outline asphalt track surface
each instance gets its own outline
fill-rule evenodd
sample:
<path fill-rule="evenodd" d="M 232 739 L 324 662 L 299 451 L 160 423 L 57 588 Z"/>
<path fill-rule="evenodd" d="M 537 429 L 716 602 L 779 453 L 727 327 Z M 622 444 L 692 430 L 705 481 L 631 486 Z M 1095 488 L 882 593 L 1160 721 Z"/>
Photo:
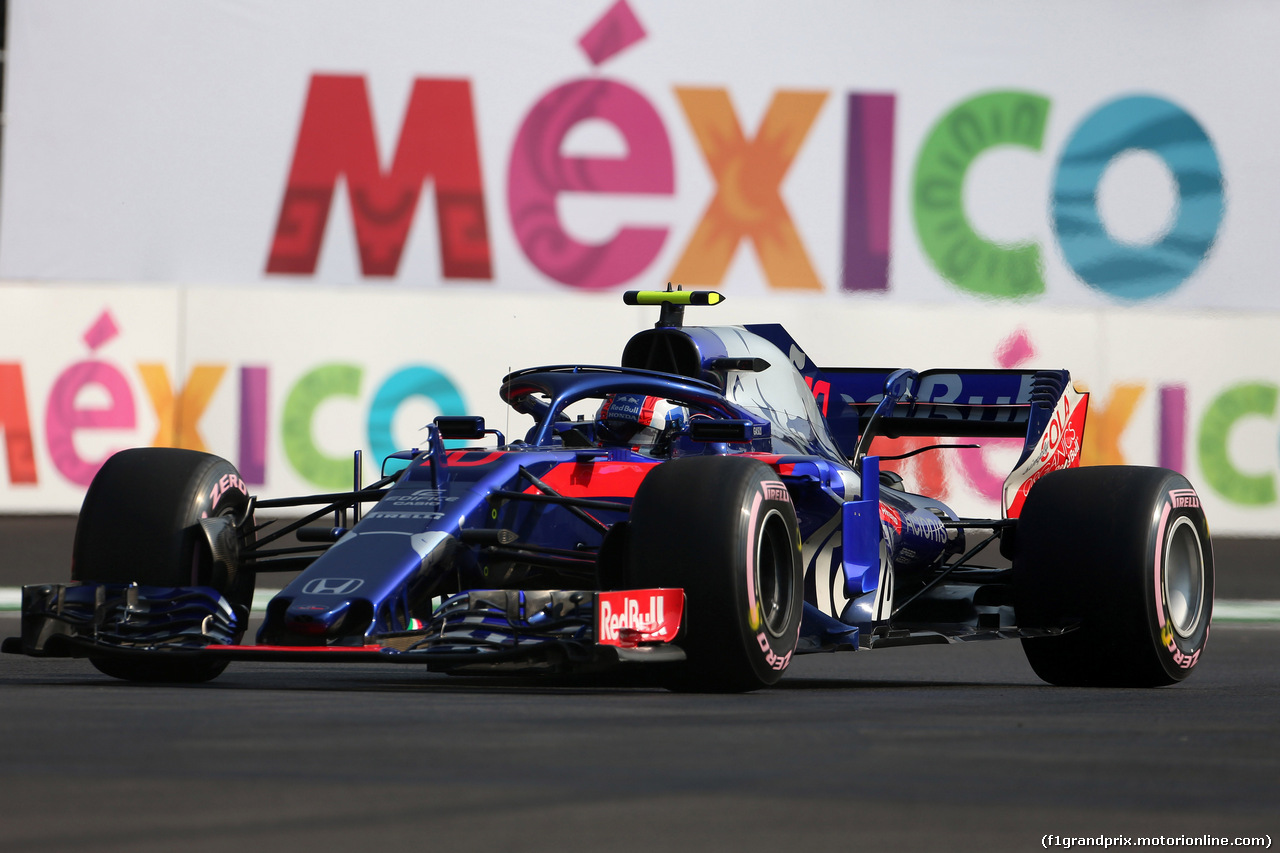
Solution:
<path fill-rule="evenodd" d="M 0 656 L 0 851 L 381 850 L 690 850 L 937 849 L 1038 850 L 1044 837 L 1280 837 L 1280 629 L 1273 625 L 1215 624 L 1203 663 L 1185 684 L 1156 690 L 1057 689 L 1038 682 L 1014 640 L 800 657 L 778 687 L 745 695 L 680 695 L 641 685 L 450 678 L 407 666 L 235 664 L 214 683 L 188 687 L 136 685 L 101 677 L 87 662 Z M 17 614 L 0 614 L 0 636 L 18 634 Z"/>

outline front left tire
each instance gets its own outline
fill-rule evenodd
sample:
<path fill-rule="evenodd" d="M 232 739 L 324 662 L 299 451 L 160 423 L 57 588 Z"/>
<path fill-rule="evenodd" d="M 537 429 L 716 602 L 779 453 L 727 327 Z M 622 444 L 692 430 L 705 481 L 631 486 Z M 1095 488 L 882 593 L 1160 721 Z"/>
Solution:
<path fill-rule="evenodd" d="M 230 462 L 208 453 L 176 448 L 137 448 L 119 452 L 106 461 L 87 490 L 76 527 L 72 560 L 72 580 L 81 582 L 124 583 L 169 587 L 208 586 L 218 590 L 240 613 L 247 614 L 253 598 L 255 575 L 241 569 L 234 560 L 215 559 L 200 520 L 229 516 L 242 522 L 234 531 L 244 545 L 252 540 L 253 522 L 247 515 L 250 498 L 239 472 Z M 214 678 L 226 668 L 226 661 L 166 659 L 157 654 L 144 660 L 113 657 L 90 657 L 92 664 L 103 673 L 117 678 L 138 681 L 201 682 Z"/>

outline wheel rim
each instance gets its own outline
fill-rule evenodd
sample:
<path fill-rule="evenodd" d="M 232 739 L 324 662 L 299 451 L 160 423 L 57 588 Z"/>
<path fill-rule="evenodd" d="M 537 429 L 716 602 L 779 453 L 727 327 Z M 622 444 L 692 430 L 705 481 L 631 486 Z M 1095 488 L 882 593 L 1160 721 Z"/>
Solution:
<path fill-rule="evenodd" d="M 785 520 L 777 510 L 771 510 L 766 516 L 761 526 L 761 533 L 757 543 L 755 582 L 755 591 L 763 625 L 770 635 L 777 637 L 782 635 L 787 625 L 792 602 L 793 578 L 792 543 Z"/>
<path fill-rule="evenodd" d="M 1198 532 L 1190 518 L 1182 516 L 1174 521 L 1167 538 L 1164 557 L 1165 565 L 1163 591 L 1171 626 L 1178 635 L 1185 638 L 1190 637 L 1198 627 L 1203 613 L 1205 579 L 1203 553 Z"/>

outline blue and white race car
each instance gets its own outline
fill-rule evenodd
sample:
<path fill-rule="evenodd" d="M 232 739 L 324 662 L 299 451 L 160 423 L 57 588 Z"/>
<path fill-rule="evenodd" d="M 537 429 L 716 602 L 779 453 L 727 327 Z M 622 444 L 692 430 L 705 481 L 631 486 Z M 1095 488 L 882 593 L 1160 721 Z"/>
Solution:
<path fill-rule="evenodd" d="M 360 485 L 358 452 L 351 492 L 259 500 L 227 460 L 171 447 L 126 450 L 108 459 L 86 493 L 74 544 L 72 582 L 24 587 L 22 636 L 5 641 L 3 651 L 38 656 L 86 656 L 105 674 L 137 681 L 205 681 L 236 660 L 362 661 L 413 664 L 444 672 L 580 672 L 647 666 L 674 689 L 742 692 L 776 683 L 797 654 L 995 638 L 1020 638 L 1033 669 L 1051 684 L 1158 686 L 1183 680 L 1199 663 L 1210 623 L 1214 576 L 1210 538 L 1198 495 L 1182 474 L 1152 467 L 1077 467 L 1088 401 L 1063 370 L 890 370 L 818 367 L 780 325 L 686 327 L 684 307 L 719 303 L 719 293 L 670 290 L 626 293 L 628 303 L 660 307 L 659 322 L 626 342 L 619 366 L 555 365 L 515 371 L 501 381 L 501 398 L 533 425 L 514 440 L 472 417 L 437 417 L 425 446 L 392 454 L 376 483 Z M 972 439 L 1015 436 L 1023 448 L 1004 484 L 1000 518 L 970 518 L 905 483 L 870 452 L 873 439 L 920 436 L 912 453 L 946 453 Z M 244 642 L 255 583 L 261 573 L 302 570 L 268 604 L 254 643 Z M 312 507 L 295 521 L 258 523 L 263 512 Z M 446 439 L 486 443 L 451 449 Z"/>

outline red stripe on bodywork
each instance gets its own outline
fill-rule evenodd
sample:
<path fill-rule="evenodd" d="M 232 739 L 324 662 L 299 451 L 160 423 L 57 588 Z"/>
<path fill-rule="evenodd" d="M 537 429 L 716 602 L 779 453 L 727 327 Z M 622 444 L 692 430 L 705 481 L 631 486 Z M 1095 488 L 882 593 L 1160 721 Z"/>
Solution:
<path fill-rule="evenodd" d="M 795 463 L 781 463 L 782 455 L 773 453 L 755 452 L 746 452 L 738 455 L 758 460 L 774 468 L 782 477 L 794 473 Z"/>
<path fill-rule="evenodd" d="M 568 497 L 633 497 L 640 483 L 656 463 L 646 463 L 615 461 L 589 461 L 561 463 L 539 479 L 561 494 Z M 525 490 L 531 492 L 537 490 L 531 487 Z"/>
<path fill-rule="evenodd" d="M 451 467 L 464 467 L 483 466 L 495 461 L 505 455 L 505 451 L 494 451 L 454 450 L 446 453 L 446 464 Z"/>

